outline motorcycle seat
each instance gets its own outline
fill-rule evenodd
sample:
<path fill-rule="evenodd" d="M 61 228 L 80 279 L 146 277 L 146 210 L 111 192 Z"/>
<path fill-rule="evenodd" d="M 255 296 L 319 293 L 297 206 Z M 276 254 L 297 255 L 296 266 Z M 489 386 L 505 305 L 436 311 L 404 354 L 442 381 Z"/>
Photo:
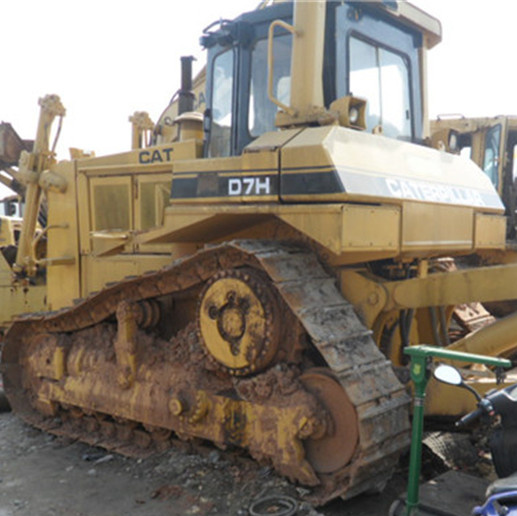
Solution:
<path fill-rule="evenodd" d="M 489 485 L 486 492 L 487 497 L 500 493 L 510 491 L 517 491 L 517 472 L 505 478 L 501 478 L 496 480 Z"/>

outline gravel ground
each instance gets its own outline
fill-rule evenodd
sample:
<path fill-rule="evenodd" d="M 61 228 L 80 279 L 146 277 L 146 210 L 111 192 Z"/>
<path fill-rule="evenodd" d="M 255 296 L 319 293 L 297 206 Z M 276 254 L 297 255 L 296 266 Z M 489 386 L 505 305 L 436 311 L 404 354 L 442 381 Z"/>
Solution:
<path fill-rule="evenodd" d="M 234 453 L 228 454 L 210 447 L 193 450 L 186 445 L 146 459 L 131 459 L 80 443 L 47 435 L 25 424 L 11 413 L 0 413 L 0 516 L 120 516 L 210 515 L 214 514 L 246 516 L 252 503 L 266 496 L 277 495 L 290 497 L 300 502 L 295 514 L 301 516 L 334 515 L 368 516 L 386 514 L 391 503 L 405 487 L 404 473 L 398 472 L 381 495 L 365 495 L 350 501 L 337 500 L 323 507 L 316 508 L 303 501 L 305 490 L 294 486 L 276 475 L 268 468 L 262 467 L 243 455 Z"/>

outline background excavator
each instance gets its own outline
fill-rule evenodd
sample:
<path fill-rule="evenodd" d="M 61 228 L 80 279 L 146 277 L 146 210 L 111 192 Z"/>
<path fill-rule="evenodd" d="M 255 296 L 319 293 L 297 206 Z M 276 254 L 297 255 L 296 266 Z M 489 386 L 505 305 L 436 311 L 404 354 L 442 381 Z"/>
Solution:
<path fill-rule="evenodd" d="M 15 246 L 18 238 L 21 227 L 21 221 L 23 214 L 23 205 L 24 185 L 17 181 L 16 177 L 17 173 L 15 167 L 18 163 L 22 151 L 31 151 L 33 142 L 31 141 L 23 140 L 17 133 L 10 124 L 3 122 L 0 125 L 0 183 L 7 187 L 6 192 L 11 192 L 4 196 L 0 195 L 0 247 Z"/>
<path fill-rule="evenodd" d="M 126 453 L 143 453 L 169 446 L 173 438 L 210 440 L 220 447 L 239 446 L 292 480 L 311 487 L 311 497 L 318 503 L 383 487 L 409 441 L 409 400 L 403 348 L 420 342 L 493 355 L 515 353 L 516 321 L 512 316 L 466 336 L 454 326 L 452 315 L 459 304 L 517 299 L 517 264 L 507 246 L 504 207 L 490 179 L 472 162 L 422 145 L 428 136 L 425 65 L 427 51 L 441 40 L 440 23 L 407 2 L 282 2 L 209 26 L 201 40 L 207 51 L 205 113 L 195 113 L 190 77 L 185 73 L 177 104 L 176 132 L 155 129 L 146 114 L 133 115 L 132 150 L 97 158 L 75 151 L 73 160 L 57 161 L 51 143 L 52 123 L 66 113 L 57 95 L 40 99 L 41 115 L 33 150 L 22 152 L 16 174 L 25 188 L 23 221 L 13 264 L 0 257 L 0 325 L 5 330 L 1 369 L 12 410 L 34 426 Z M 429 394 L 429 413 L 454 415 L 467 411 L 472 401 L 435 386 Z M 453 270 L 450 257 L 474 256 L 491 264 Z M 490 389 L 496 378 L 488 369 L 473 376 Z M 47 208 L 45 226 L 37 229 L 42 198 Z"/>

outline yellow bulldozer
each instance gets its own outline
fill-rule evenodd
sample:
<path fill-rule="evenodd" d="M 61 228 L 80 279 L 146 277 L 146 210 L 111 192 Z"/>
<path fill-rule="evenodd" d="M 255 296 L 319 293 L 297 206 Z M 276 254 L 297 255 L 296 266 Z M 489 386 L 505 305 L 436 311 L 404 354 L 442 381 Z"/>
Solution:
<path fill-rule="evenodd" d="M 502 116 L 478 118 L 469 118 L 458 115 L 451 116 L 441 116 L 431 122 L 432 140 L 433 146 L 472 159 L 484 172 L 489 178 L 498 192 L 506 208 L 507 226 L 507 236 L 510 241 L 515 241 L 517 237 L 517 186 L 515 182 L 517 175 L 517 156 L 514 149 L 517 144 L 517 116 Z"/>
<path fill-rule="evenodd" d="M 219 447 L 239 446 L 292 480 L 312 488 L 312 498 L 321 503 L 336 497 L 347 498 L 384 485 L 409 441 L 409 396 L 405 387 L 404 347 L 424 343 L 483 353 L 512 355 L 517 345 L 513 317 L 469 335 L 469 315 L 453 320 L 457 305 L 517 298 L 517 264 L 507 249 L 504 207 L 491 181 L 474 163 L 423 145 L 429 135 L 426 106 L 425 54 L 442 39 L 440 22 L 405 1 L 335 2 L 281 2 L 210 26 L 201 37 L 207 52 L 205 112 L 194 113 L 194 94 L 182 86 L 175 116 L 153 130 L 147 116 L 134 115 L 132 149 L 115 155 L 88 157 L 75 150 L 74 159 L 57 161 L 51 144 L 52 122 L 66 113 L 57 95 L 41 99 L 41 115 L 33 150 L 22 154 L 16 174 L 26 187 L 24 219 L 13 264 L 0 257 L 0 324 L 4 332 L 1 370 L 8 399 L 17 414 L 36 427 L 123 452 L 163 449 L 175 438 L 209 440 Z M 471 402 L 435 389 L 429 395 L 429 413 L 458 414 Z M 453 268 L 453 258 L 465 256 L 491 261 L 490 265 Z M 45 225 L 37 232 L 37 220 L 42 198 L 48 207 Z M 495 382 L 491 371 L 475 372 L 489 388 Z"/>

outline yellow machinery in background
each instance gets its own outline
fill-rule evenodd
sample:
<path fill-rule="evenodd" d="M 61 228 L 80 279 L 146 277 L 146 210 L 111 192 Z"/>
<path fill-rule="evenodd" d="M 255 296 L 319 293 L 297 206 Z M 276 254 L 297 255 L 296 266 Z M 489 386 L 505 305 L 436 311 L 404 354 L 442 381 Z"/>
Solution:
<path fill-rule="evenodd" d="M 187 91 L 177 118 L 178 133 L 148 135 L 151 123 L 142 113 L 133 117 L 132 150 L 118 154 L 56 162 L 50 142 L 52 121 L 63 116 L 65 110 L 55 95 L 41 99 L 41 118 L 33 151 L 22 155 L 18 172 L 26 187 L 23 225 L 14 264 L 2 263 L 1 325 L 6 329 L 1 368 L 12 409 L 35 426 L 117 450 L 162 449 L 172 438 L 209 440 L 222 448 L 236 444 L 288 477 L 312 488 L 313 499 L 321 503 L 338 496 L 346 498 L 384 485 L 409 441 L 409 398 L 404 385 L 404 348 L 421 342 L 483 353 L 510 354 L 516 349 L 515 322 L 511 317 L 470 335 L 450 319 L 456 305 L 517 298 L 517 265 L 507 258 L 504 207 L 491 181 L 474 163 L 420 144 L 428 137 L 425 76 L 426 52 L 441 40 L 440 22 L 406 2 L 379 2 L 282 2 L 211 26 L 201 38 L 208 51 L 204 115 L 193 113 L 193 95 Z M 454 415 L 468 408 L 466 399 L 430 395 L 431 412 Z M 450 259 L 461 255 L 490 259 L 492 265 L 455 270 Z M 46 224 L 40 233 L 35 230 L 41 198 L 49 208 Z"/>
<path fill-rule="evenodd" d="M 23 223 L 25 187 L 21 181 L 18 171 L 15 167 L 19 162 L 21 154 L 32 151 L 34 141 L 28 140 L 23 140 L 9 123 L 1 122 L 0 127 L 0 184 L 7 187 L 9 194 L 0 199 L 0 300 L 2 325 L 0 336 L 5 328 L 5 318 L 10 319 L 12 315 L 30 311 L 41 310 L 45 308 L 45 287 L 26 289 L 19 281 L 13 282 L 12 267 L 15 260 L 19 238 Z M 30 239 L 32 240 L 36 237 L 36 233 L 40 228 L 39 223 Z M 44 209 L 41 209 L 39 215 L 40 220 L 44 215 Z"/>
<path fill-rule="evenodd" d="M 13 245 L 16 245 L 21 227 L 21 218 L 23 214 L 23 201 L 24 186 L 16 179 L 17 171 L 11 167 L 17 165 L 22 151 L 31 151 L 33 142 L 31 141 L 22 140 L 10 124 L 3 122 L 0 125 L 0 183 L 9 188 L 9 194 L 0 199 L 0 249 Z"/>
<path fill-rule="evenodd" d="M 517 175 L 517 167 L 515 149 L 517 142 L 517 116 L 503 116 L 479 118 L 468 118 L 460 116 L 443 116 L 431 122 L 433 146 L 472 159 L 487 175 L 497 190 L 506 208 L 507 226 L 507 236 L 510 241 L 515 241 L 517 234 L 517 218 L 516 214 L 517 200 L 517 192 L 515 182 Z"/>

